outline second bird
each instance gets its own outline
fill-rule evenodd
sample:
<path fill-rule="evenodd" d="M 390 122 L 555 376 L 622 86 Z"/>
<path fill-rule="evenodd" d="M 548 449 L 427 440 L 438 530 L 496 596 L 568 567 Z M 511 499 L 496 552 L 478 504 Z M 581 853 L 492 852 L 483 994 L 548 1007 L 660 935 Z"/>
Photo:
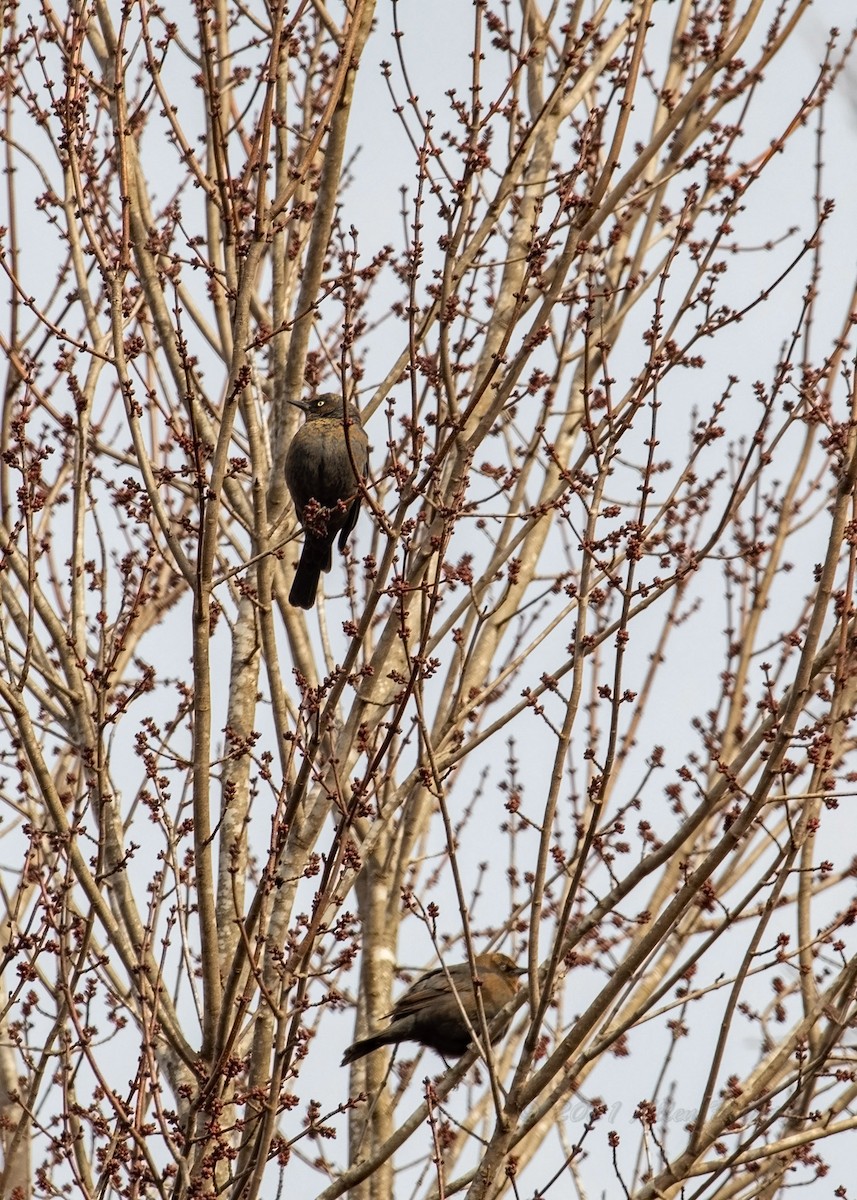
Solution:
<path fill-rule="evenodd" d="M 305 609 L 314 607 L 320 574 L 331 570 L 333 542 L 339 532 L 339 548 L 343 551 L 348 536 L 356 522 L 360 504 L 359 481 L 368 469 L 368 440 L 354 404 L 344 404 L 342 397 L 335 394 L 325 394 L 308 401 L 289 401 L 306 413 L 306 421 L 293 438 L 286 455 L 285 478 L 299 520 L 305 531 L 305 540 L 289 599 L 291 605 Z"/>

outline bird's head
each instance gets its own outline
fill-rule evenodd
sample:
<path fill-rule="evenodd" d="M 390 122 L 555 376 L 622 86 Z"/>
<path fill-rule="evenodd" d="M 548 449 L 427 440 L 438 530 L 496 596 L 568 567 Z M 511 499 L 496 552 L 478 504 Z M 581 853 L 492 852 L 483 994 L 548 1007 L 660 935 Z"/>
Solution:
<path fill-rule="evenodd" d="M 511 980 L 519 978 L 527 972 L 527 968 L 519 966 L 508 956 L 498 951 L 477 956 L 476 962 L 478 967 L 495 972 Z"/>
<path fill-rule="evenodd" d="M 321 418 L 342 417 L 345 406 L 342 396 L 334 393 L 326 393 L 306 400 L 296 400 L 292 399 L 288 401 L 291 405 L 300 409 L 304 412 L 308 420 Z"/>

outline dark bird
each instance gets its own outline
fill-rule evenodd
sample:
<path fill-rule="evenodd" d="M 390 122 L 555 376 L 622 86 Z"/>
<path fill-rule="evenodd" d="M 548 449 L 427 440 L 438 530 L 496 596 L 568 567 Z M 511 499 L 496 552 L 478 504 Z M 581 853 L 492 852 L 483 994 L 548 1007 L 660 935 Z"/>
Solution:
<path fill-rule="evenodd" d="M 331 570 L 333 542 L 339 532 L 339 548 L 343 551 L 348 536 L 355 526 L 360 504 L 359 479 L 366 474 L 368 463 L 368 440 L 354 404 L 345 404 L 339 395 L 325 394 L 308 401 L 289 401 L 306 413 L 306 421 L 293 437 L 286 456 L 285 477 L 299 520 L 305 531 L 305 541 L 289 597 L 292 606 L 308 609 L 314 607 L 320 574 Z"/>
<path fill-rule="evenodd" d="M 471 1029 L 480 1030 L 470 964 L 465 962 L 448 967 L 448 978 L 442 969 L 436 969 L 422 976 L 398 999 L 390 1015 L 391 1023 L 388 1028 L 353 1043 L 345 1052 L 341 1065 L 347 1065 L 385 1045 L 412 1041 L 434 1050 L 446 1058 L 461 1057 L 471 1044 Z M 519 990 L 519 977 L 526 972 L 504 954 L 493 952 L 476 956 L 475 962 L 480 993 L 488 1026 Z M 492 1044 L 506 1034 L 512 1015 L 491 1036 Z M 462 1008 L 468 1020 L 463 1019 Z"/>

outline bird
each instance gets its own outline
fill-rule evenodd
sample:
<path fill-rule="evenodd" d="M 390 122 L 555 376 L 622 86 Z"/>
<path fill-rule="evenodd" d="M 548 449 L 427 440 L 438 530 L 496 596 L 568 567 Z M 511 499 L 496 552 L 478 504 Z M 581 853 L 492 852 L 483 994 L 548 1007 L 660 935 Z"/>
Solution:
<path fill-rule="evenodd" d="M 291 440 L 285 460 L 285 480 L 306 537 L 289 597 L 290 605 L 308 610 L 314 606 L 321 572 L 331 570 L 333 541 L 339 532 L 339 550 L 344 550 L 346 541 L 356 522 L 360 504 L 359 481 L 368 469 L 368 439 L 356 407 L 336 394 L 324 394 L 307 401 L 289 400 L 290 404 L 303 410 L 307 419 Z"/>
<path fill-rule="evenodd" d="M 471 1029 L 479 1031 L 479 1020 L 470 963 L 464 962 L 448 967 L 447 972 L 439 968 L 422 975 L 398 1000 L 389 1016 L 392 1023 L 387 1028 L 354 1042 L 344 1053 L 341 1065 L 345 1066 L 384 1046 L 412 1041 L 434 1050 L 445 1058 L 456 1058 L 464 1054 L 472 1042 Z M 486 1022 L 488 1026 L 519 990 L 519 978 L 527 970 L 517 966 L 505 953 L 491 952 L 475 956 L 475 966 Z M 492 1045 L 505 1034 L 511 1022 L 511 1014 L 491 1035 Z"/>

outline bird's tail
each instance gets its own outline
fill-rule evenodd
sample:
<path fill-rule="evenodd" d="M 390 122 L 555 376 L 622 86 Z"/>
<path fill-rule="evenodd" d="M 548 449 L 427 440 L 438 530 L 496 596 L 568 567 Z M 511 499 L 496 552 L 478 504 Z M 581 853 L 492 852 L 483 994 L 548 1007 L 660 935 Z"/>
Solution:
<path fill-rule="evenodd" d="M 397 1043 L 402 1038 L 394 1031 L 385 1031 L 354 1042 L 344 1053 L 341 1065 L 345 1066 L 365 1056 L 386 1045 Z"/>
<path fill-rule="evenodd" d="M 314 605 L 321 572 L 330 571 L 332 563 L 331 543 L 314 539 L 307 535 L 290 592 L 289 602 L 292 606 L 310 610 Z"/>

